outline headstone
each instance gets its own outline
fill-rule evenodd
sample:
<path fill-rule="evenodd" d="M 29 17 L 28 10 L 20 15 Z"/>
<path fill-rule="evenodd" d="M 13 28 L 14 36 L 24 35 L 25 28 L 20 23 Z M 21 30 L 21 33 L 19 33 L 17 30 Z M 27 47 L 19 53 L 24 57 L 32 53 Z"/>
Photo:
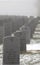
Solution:
<path fill-rule="evenodd" d="M 23 16 L 17 16 L 16 19 L 16 23 L 19 29 L 23 24 L 24 26 L 24 23 Z"/>
<path fill-rule="evenodd" d="M 26 51 L 26 34 L 25 33 L 27 32 L 23 31 L 17 31 L 15 34 L 15 36 L 20 37 L 20 52 Z"/>
<path fill-rule="evenodd" d="M 30 44 L 31 34 L 30 26 L 29 28 L 27 25 L 26 32 L 26 44 Z"/>
<path fill-rule="evenodd" d="M 0 26 L 0 44 L 3 44 L 3 37 L 4 31 L 3 30 L 3 26 Z"/>
<path fill-rule="evenodd" d="M 23 17 L 21 16 L 16 16 L 13 18 L 12 25 L 12 33 L 16 31 L 17 29 L 18 31 L 20 27 L 24 24 Z"/>
<path fill-rule="evenodd" d="M 20 51 L 24 52 L 25 50 L 26 52 L 26 34 L 24 33 L 27 33 L 23 31 L 21 32 L 20 43 Z"/>
<path fill-rule="evenodd" d="M 3 44 L 3 38 L 0 38 L 0 45 Z"/>
<path fill-rule="evenodd" d="M 16 31 L 17 29 L 16 21 L 16 17 L 17 16 L 13 17 L 12 22 L 12 33 Z"/>
<path fill-rule="evenodd" d="M 3 63 L 5 65 L 19 65 L 19 59 L 20 47 L 20 41 L 19 37 L 8 37 L 10 38 L 5 38 L 4 41 L 4 48 L 3 46 L 4 50 L 3 61 Z"/>
<path fill-rule="evenodd" d="M 8 36 L 11 35 L 12 30 L 11 26 L 11 22 L 10 21 L 5 23 L 4 24 L 4 36 Z"/>
<path fill-rule="evenodd" d="M 24 24 L 28 25 L 29 21 L 28 17 L 26 16 L 23 17 Z"/>
<path fill-rule="evenodd" d="M 21 38 L 21 49 L 20 47 L 21 51 L 25 51 L 26 49 L 26 44 L 30 44 L 30 32 L 31 34 L 30 29 L 28 26 L 26 26 L 22 29 L 21 33 L 22 31 Z"/>
<path fill-rule="evenodd" d="M 34 33 L 36 25 L 38 24 L 38 18 L 35 18 L 32 20 L 31 21 L 28 26 L 29 26 L 31 33 L 31 39 L 32 37 L 33 32 Z"/>

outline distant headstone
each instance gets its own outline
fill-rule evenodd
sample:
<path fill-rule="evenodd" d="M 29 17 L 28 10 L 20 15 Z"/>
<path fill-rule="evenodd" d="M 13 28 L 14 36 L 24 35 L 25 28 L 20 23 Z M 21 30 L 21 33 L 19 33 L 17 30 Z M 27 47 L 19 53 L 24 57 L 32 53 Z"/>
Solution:
<path fill-rule="evenodd" d="M 12 65 L 12 64 L 15 65 L 15 64 L 18 65 L 19 65 L 19 59 L 20 47 L 20 39 L 17 37 L 8 37 L 10 38 L 5 38 L 4 41 L 4 51 L 3 60 L 3 64 L 6 65 L 4 64 L 9 65 L 11 64 Z"/>
<path fill-rule="evenodd" d="M 0 25 L 0 44 L 3 44 L 3 39 L 4 31 L 2 30 L 4 30 L 2 25 L 1 27 Z"/>
<path fill-rule="evenodd" d="M 8 36 L 11 35 L 12 30 L 11 26 L 11 22 L 8 22 L 4 24 L 4 29 L 5 33 L 4 31 L 4 36 Z"/>

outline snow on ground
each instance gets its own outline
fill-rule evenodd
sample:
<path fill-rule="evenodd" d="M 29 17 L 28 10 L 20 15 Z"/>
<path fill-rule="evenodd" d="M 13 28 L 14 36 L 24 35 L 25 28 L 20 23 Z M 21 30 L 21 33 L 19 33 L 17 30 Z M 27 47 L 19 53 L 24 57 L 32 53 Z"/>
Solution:
<path fill-rule="evenodd" d="M 36 43 L 36 41 L 32 39 L 30 42 L 30 44 L 26 44 L 26 50 L 30 51 L 31 50 L 40 50 L 40 43 Z"/>
<path fill-rule="evenodd" d="M 38 54 L 20 54 L 20 65 L 40 65 L 40 54 L 36 53 Z"/>
<path fill-rule="evenodd" d="M 0 65 L 3 65 L 3 53 L 2 55 L 3 51 L 3 45 L 0 45 Z"/>

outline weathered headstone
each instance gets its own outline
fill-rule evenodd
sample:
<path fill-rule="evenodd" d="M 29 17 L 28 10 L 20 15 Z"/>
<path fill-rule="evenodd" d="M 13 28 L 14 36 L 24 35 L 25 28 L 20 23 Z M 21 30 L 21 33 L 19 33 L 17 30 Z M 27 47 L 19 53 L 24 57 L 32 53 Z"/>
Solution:
<path fill-rule="evenodd" d="M 24 31 L 17 31 L 15 34 L 15 36 L 20 37 L 20 52 L 26 51 L 26 32 Z"/>
<path fill-rule="evenodd" d="M 31 34 L 31 39 L 32 37 L 33 32 L 34 33 L 35 28 L 38 23 L 38 18 L 33 18 L 35 19 L 32 19 L 28 26 L 29 26 L 31 32 L 30 36 Z"/>
<path fill-rule="evenodd" d="M 8 36 L 11 35 L 12 30 L 11 26 L 11 22 L 10 21 L 5 23 L 4 24 L 4 36 Z"/>
<path fill-rule="evenodd" d="M 3 46 L 4 50 L 3 60 L 3 64 L 5 65 L 13 65 L 11 64 L 15 65 L 19 65 L 19 59 L 20 47 L 20 41 L 19 37 L 8 37 L 10 38 L 5 38 L 4 41 L 4 48 Z"/>
<path fill-rule="evenodd" d="M 25 37 L 26 33 L 25 35 L 26 32 L 22 31 L 21 33 L 20 42 L 20 51 L 22 52 L 26 51 L 26 35 Z"/>
<path fill-rule="evenodd" d="M 0 26 L 0 44 L 3 44 L 3 26 Z"/>
<path fill-rule="evenodd" d="M 21 46 L 20 50 L 22 51 L 26 51 L 26 44 L 29 44 L 30 42 L 30 29 L 27 25 L 27 28 L 25 25 L 25 29 L 24 27 L 21 32 L 22 32 L 21 35 L 21 39 L 20 37 L 21 41 L 21 45 L 20 48 Z"/>
<path fill-rule="evenodd" d="M 16 31 L 17 29 L 18 31 L 20 27 L 24 24 L 23 17 L 21 16 L 15 16 L 14 18 L 13 16 L 12 27 L 12 33 Z"/>

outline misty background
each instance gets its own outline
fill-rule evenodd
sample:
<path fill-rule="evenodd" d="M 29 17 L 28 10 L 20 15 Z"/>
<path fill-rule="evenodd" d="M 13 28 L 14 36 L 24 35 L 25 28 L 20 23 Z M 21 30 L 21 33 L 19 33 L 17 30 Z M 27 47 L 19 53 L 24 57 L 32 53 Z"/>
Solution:
<path fill-rule="evenodd" d="M 31 16 L 38 16 L 39 8 L 38 10 L 39 3 L 40 5 L 39 0 L 0 0 L 0 15 L 18 15 Z"/>

